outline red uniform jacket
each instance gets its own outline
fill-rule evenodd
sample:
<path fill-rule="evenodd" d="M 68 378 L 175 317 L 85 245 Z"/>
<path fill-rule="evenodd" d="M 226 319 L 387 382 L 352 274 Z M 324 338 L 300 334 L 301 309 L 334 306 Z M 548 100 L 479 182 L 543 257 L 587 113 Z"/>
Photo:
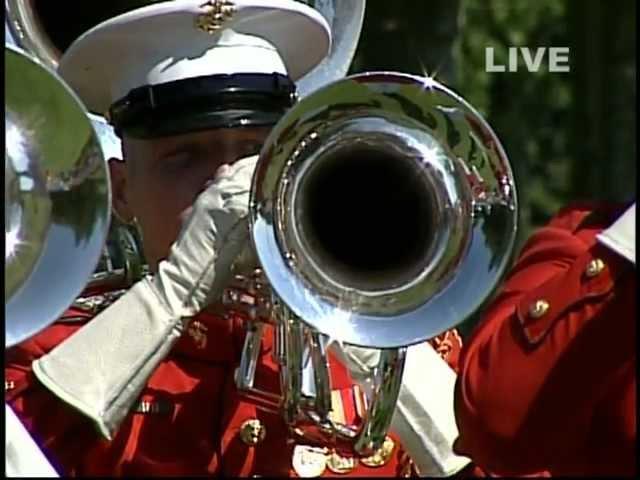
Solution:
<path fill-rule="evenodd" d="M 460 433 L 455 448 L 458 453 L 469 456 L 480 467 L 495 474 L 520 475 L 544 471 L 553 475 L 636 475 L 636 375 L 635 371 L 636 313 L 636 274 L 633 264 L 595 241 L 595 235 L 610 225 L 624 211 L 624 207 L 612 206 L 603 207 L 577 206 L 563 211 L 529 240 L 505 284 L 462 350 L 455 396 L 456 416 Z"/>
<path fill-rule="evenodd" d="M 64 475 L 157 476 L 215 475 L 234 476 L 295 476 L 292 461 L 294 445 L 288 438 L 287 429 L 280 414 L 265 412 L 240 396 L 235 388 L 233 373 L 239 362 L 244 333 L 240 318 L 230 321 L 202 313 L 191 322 L 190 334 L 185 334 L 152 375 L 134 412 L 127 417 L 111 442 L 104 440 L 87 418 L 59 400 L 38 382 L 31 370 L 31 362 L 71 335 L 89 319 L 77 320 L 78 315 L 89 317 L 86 313 L 71 309 L 63 319 L 6 353 L 6 399 L 58 471 Z M 396 446 L 390 460 L 380 467 L 367 467 L 360 461 L 349 474 L 363 476 L 398 476 L 413 472 L 410 460 L 394 436 Z M 270 335 L 266 335 L 257 375 L 258 385 L 278 392 L 278 372 L 272 359 Z M 345 416 L 355 415 L 355 404 L 349 400 L 352 384 L 347 371 L 337 362 L 332 362 L 332 388 L 341 389 Z M 258 419 L 266 429 L 265 439 L 253 447 L 242 440 L 240 433 L 243 423 L 251 419 Z M 436 345 L 440 350 L 444 348 L 452 361 L 456 361 L 460 346 L 445 334 L 447 340 Z M 335 475 L 327 468 L 323 476 Z"/>

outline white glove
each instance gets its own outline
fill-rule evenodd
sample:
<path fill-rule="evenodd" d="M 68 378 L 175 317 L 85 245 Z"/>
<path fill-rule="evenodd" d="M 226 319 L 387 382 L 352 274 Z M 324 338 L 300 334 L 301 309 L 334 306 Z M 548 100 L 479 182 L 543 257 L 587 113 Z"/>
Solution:
<path fill-rule="evenodd" d="M 470 459 L 453 454 L 453 443 L 458 435 L 453 406 L 454 389 L 456 374 L 427 342 L 408 347 L 402 383 L 390 429 L 400 438 L 403 447 L 413 460 L 420 475 L 431 477 L 446 477 L 454 474 L 470 463 Z M 335 350 L 349 369 L 355 381 L 370 395 L 370 382 L 367 381 L 378 362 L 380 350 L 344 345 Z"/>
<path fill-rule="evenodd" d="M 231 267 L 237 256 L 247 248 L 249 231 L 247 221 L 250 186 L 258 156 L 253 156 L 238 161 L 216 177 L 208 188 L 200 195 L 171 250 L 168 259 L 160 263 L 158 274 L 142 279 L 123 296 L 50 352 L 33 363 L 33 370 L 39 380 L 56 395 L 95 421 L 102 434 L 110 439 L 137 399 L 152 373 L 186 329 L 190 318 L 221 297 L 222 292 L 231 277 Z"/>

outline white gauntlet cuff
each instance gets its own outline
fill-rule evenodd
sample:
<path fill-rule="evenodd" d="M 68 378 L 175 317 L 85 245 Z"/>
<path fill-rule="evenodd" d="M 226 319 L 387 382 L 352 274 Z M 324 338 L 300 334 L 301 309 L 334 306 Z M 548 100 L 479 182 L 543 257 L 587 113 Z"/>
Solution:
<path fill-rule="evenodd" d="M 49 353 L 33 363 L 33 370 L 36 376 L 49 390 L 96 422 L 100 431 L 106 438 L 110 439 L 139 396 L 149 377 L 180 336 L 185 326 L 183 319 L 173 318 L 157 297 L 148 277 L 139 282 L 117 301 Z"/>

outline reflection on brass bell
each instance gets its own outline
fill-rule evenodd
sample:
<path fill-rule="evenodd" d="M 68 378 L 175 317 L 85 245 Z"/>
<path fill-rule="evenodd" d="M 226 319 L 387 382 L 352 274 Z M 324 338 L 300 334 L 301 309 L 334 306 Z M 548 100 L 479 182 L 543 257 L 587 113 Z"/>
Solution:
<path fill-rule="evenodd" d="M 594 277 L 598 275 L 603 271 L 605 267 L 605 263 L 599 258 L 595 258 L 589 262 L 586 268 L 585 272 L 586 276 L 590 278 Z"/>
<path fill-rule="evenodd" d="M 266 428 L 259 419 L 250 419 L 245 421 L 242 425 L 240 429 L 240 437 L 242 441 L 246 444 L 250 446 L 254 446 L 264 440 L 266 433 Z"/>
<path fill-rule="evenodd" d="M 387 436 L 381 448 L 369 457 L 363 458 L 360 461 L 365 465 L 369 467 L 380 467 L 386 465 L 391 458 L 395 447 L 395 442 L 388 436 Z"/>
<path fill-rule="evenodd" d="M 543 299 L 539 299 L 534 302 L 531 306 L 529 310 L 529 315 L 533 318 L 539 318 L 543 316 L 547 312 L 550 307 L 549 303 Z"/>

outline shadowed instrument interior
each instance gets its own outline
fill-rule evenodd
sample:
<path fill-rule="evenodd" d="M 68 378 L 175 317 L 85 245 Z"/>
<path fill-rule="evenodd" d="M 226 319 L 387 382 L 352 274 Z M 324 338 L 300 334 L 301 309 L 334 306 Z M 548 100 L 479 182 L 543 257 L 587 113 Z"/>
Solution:
<path fill-rule="evenodd" d="M 401 284 L 415 277 L 428 254 L 434 227 L 433 223 L 432 200 L 419 166 L 392 153 L 365 147 L 343 149 L 308 169 L 299 187 L 306 193 L 298 199 L 295 207 L 302 234 L 312 255 L 317 256 L 319 262 L 331 266 L 337 281 L 354 288 L 373 289 Z"/>

